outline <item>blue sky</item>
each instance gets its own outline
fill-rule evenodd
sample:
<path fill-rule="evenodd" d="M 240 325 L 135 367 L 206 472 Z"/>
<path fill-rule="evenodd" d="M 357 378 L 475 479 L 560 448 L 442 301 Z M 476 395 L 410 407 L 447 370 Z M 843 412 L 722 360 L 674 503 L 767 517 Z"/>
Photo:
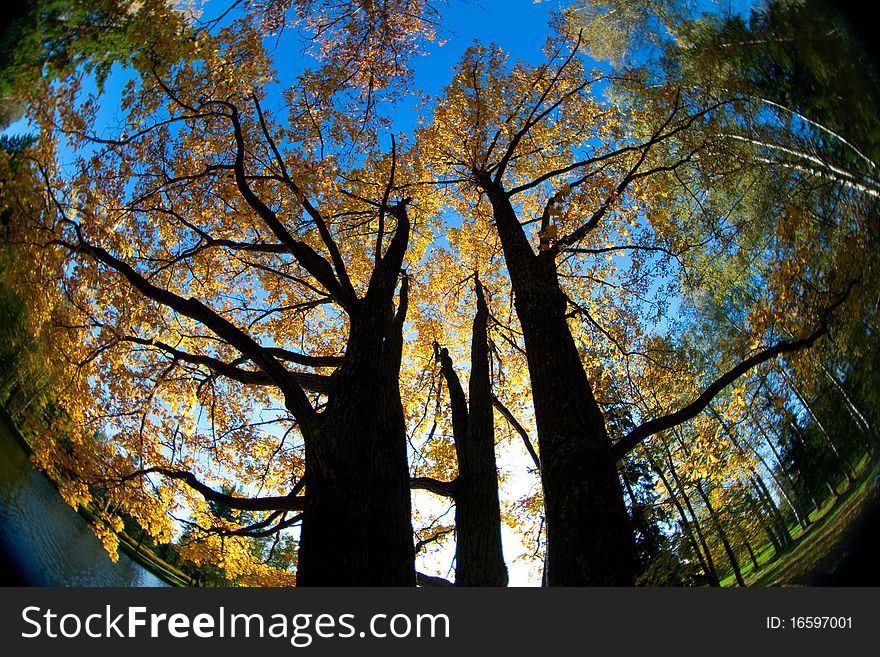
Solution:
<path fill-rule="evenodd" d="M 560 8 L 561 4 L 546 2 L 537 4 L 532 0 L 490 0 L 482 2 L 475 0 L 450 0 L 442 15 L 442 21 L 448 31 L 440 36 L 449 40 L 444 46 L 432 48 L 431 56 L 424 58 L 417 68 L 417 86 L 423 88 L 430 87 L 432 80 L 439 81 L 449 77 L 450 70 L 458 61 L 466 48 L 476 40 L 486 43 L 495 42 L 514 57 L 534 61 L 542 58 L 542 49 L 545 39 L 551 32 L 548 25 L 551 10 Z"/>

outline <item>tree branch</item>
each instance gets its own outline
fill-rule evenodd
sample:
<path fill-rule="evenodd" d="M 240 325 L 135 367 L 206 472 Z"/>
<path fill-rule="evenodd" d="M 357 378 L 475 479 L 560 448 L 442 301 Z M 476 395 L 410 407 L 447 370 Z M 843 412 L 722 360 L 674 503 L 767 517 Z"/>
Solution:
<path fill-rule="evenodd" d="M 222 536 L 244 536 L 254 538 L 259 538 L 273 535 L 302 521 L 303 517 L 301 512 L 290 518 L 282 520 L 271 526 L 271 522 L 264 521 L 234 530 L 222 530 L 216 533 Z M 277 517 L 278 513 L 277 511 L 269 517 Z"/>
<path fill-rule="evenodd" d="M 283 225 L 276 215 L 253 191 L 248 184 L 244 164 L 245 147 L 242 129 L 237 110 L 231 106 L 231 118 L 236 146 L 235 168 L 234 166 L 236 184 L 243 198 L 265 223 L 276 237 L 312 276 L 314 276 L 346 311 L 352 312 L 357 305 L 357 298 L 351 289 L 346 288 L 337 278 L 331 265 L 308 245 L 295 239 Z"/>
<path fill-rule="evenodd" d="M 284 510 L 303 511 L 305 498 L 297 495 L 302 486 L 304 480 L 300 479 L 288 495 L 251 498 L 238 497 L 218 492 L 200 481 L 193 473 L 158 466 L 131 472 L 120 479 L 124 481 L 151 474 L 158 474 L 174 480 L 181 481 L 200 494 L 207 500 L 221 504 L 231 509 L 254 511 L 280 511 Z"/>
<path fill-rule="evenodd" d="M 677 94 L 673 109 L 663 122 L 646 142 L 635 148 L 641 151 L 636 162 L 599 208 L 591 216 L 586 222 L 567 235 L 560 238 L 551 248 L 544 252 L 545 258 L 554 258 L 562 248 L 568 247 L 582 239 L 593 229 L 609 210 L 616 199 L 620 197 L 634 180 L 659 172 L 674 170 L 692 158 L 696 150 L 689 153 L 673 164 L 656 166 L 646 171 L 640 170 L 653 146 L 671 138 L 677 134 L 690 128 L 697 119 L 706 115 L 730 101 L 721 101 L 692 114 L 667 131 L 681 107 L 679 96 Z"/>
<path fill-rule="evenodd" d="M 532 443 L 528 433 L 522 425 L 518 421 L 511 411 L 493 393 L 492 398 L 492 405 L 496 408 L 523 440 L 526 449 L 533 461 L 539 473 L 541 469 L 539 457 Z"/>
<path fill-rule="evenodd" d="M 693 418 L 706 408 L 710 403 L 722 390 L 753 368 L 786 353 L 792 353 L 812 347 L 818 339 L 828 332 L 828 321 L 832 312 L 844 302 L 855 283 L 852 283 L 846 293 L 839 298 L 825 310 L 820 326 L 806 337 L 792 341 L 782 341 L 749 357 L 732 368 L 714 381 L 693 401 L 677 411 L 648 421 L 635 428 L 612 446 L 612 454 L 617 462 L 647 438 L 655 434 L 675 427 Z"/>
<path fill-rule="evenodd" d="M 76 245 L 61 241 L 55 242 L 73 251 L 82 251 L 119 273 L 136 289 L 146 297 L 199 322 L 232 346 L 249 359 L 277 385 L 284 395 L 286 404 L 304 431 L 311 432 L 317 430 L 317 416 L 301 386 L 297 383 L 290 372 L 249 335 L 195 298 L 186 299 L 166 289 L 156 286 L 125 262 L 117 258 L 101 247 L 92 245 L 84 240 L 77 224 L 70 222 L 76 231 L 79 241 Z"/>
<path fill-rule="evenodd" d="M 416 582 L 418 587 L 452 587 L 455 585 L 448 580 L 441 577 L 428 575 L 417 571 L 416 576 Z"/>
<path fill-rule="evenodd" d="M 155 347 L 179 360 L 189 363 L 206 366 L 214 372 L 218 374 L 246 385 L 269 386 L 276 384 L 264 371 L 243 369 L 235 365 L 210 356 L 189 353 L 178 349 L 158 340 L 150 340 L 133 336 L 123 336 L 120 340 L 136 344 Z M 328 392 L 330 385 L 330 376 L 298 372 L 290 372 L 291 377 L 305 389 L 313 392 L 324 393 Z"/>
<path fill-rule="evenodd" d="M 454 499 L 456 494 L 456 483 L 454 480 L 450 482 L 446 482 L 427 477 L 414 477 L 410 479 L 410 488 L 413 490 L 426 490 L 441 496 L 452 498 Z"/>
<path fill-rule="evenodd" d="M 580 92 L 595 81 L 588 80 L 565 94 L 554 103 L 539 113 L 540 109 L 565 70 L 575 58 L 579 51 L 582 39 L 580 32 L 572 51 L 566 59 L 559 67 L 541 94 L 522 127 L 512 138 L 501 159 L 495 167 L 494 183 L 499 184 L 511 159 L 519 144 L 532 127 L 538 123 L 551 113 L 569 97 Z M 554 57 L 558 54 L 558 50 Z"/>
<path fill-rule="evenodd" d="M 397 226 L 386 250 L 384 255 L 374 267 L 365 297 L 368 303 L 378 303 L 383 304 L 392 297 L 398 281 L 409 241 L 411 226 L 407 210 L 407 206 L 412 200 L 407 198 L 394 205 L 385 209 L 397 220 Z"/>
<path fill-rule="evenodd" d="M 329 355 L 323 356 L 319 356 L 302 354 L 278 347 L 264 347 L 268 353 L 278 359 L 288 361 L 300 365 L 311 367 L 335 367 L 341 365 L 345 356 L 333 356 Z"/>
<path fill-rule="evenodd" d="M 466 397 L 459 378 L 455 370 L 447 348 L 442 348 L 435 340 L 434 345 L 435 357 L 440 366 L 442 375 L 447 384 L 450 399 L 452 419 L 453 436 L 456 441 L 466 440 L 468 427 L 468 407 Z"/>
<path fill-rule="evenodd" d="M 394 135 L 391 135 L 392 153 L 391 168 L 388 181 L 385 186 L 382 200 L 379 205 L 377 234 L 374 257 L 375 265 L 378 266 L 382 257 L 382 245 L 385 229 L 385 217 L 391 192 L 394 186 L 396 173 L 397 156 L 396 151 L 396 141 Z"/>

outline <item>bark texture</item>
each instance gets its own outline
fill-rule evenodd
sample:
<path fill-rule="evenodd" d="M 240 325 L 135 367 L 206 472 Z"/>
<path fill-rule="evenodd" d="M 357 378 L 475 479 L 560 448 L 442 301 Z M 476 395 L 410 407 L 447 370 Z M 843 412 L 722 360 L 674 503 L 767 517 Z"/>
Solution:
<path fill-rule="evenodd" d="M 509 579 L 503 556 L 501 538 L 497 470 L 494 448 L 494 428 L 487 329 L 489 313 L 481 283 L 476 280 L 477 310 L 473 324 L 471 351 L 471 372 L 469 382 L 469 399 L 465 400 L 464 392 L 446 349 L 438 349 L 438 359 L 452 399 L 453 429 L 458 466 L 453 495 L 456 506 L 456 586 L 505 586 Z"/>
<path fill-rule="evenodd" d="M 552 250 L 534 254 L 507 195 L 498 183 L 486 177 L 481 184 L 490 200 L 515 296 L 515 308 L 524 336 L 537 426 L 547 531 L 546 580 L 549 586 L 566 585 L 628 586 L 634 583 L 636 554 L 634 537 L 603 416 L 594 396 L 566 321 L 566 299 L 559 285 Z"/>
<path fill-rule="evenodd" d="M 343 362 L 331 377 L 327 406 L 320 417 L 318 435 L 306 440 L 306 498 L 300 544 L 297 581 L 299 586 L 416 586 L 405 422 L 398 383 L 401 359 L 403 323 L 407 308 L 408 281 L 404 274 L 395 313 L 393 299 L 410 230 L 404 207 L 397 207 L 398 227 L 383 258 L 376 265 L 366 294 L 350 312 L 349 342 Z"/>

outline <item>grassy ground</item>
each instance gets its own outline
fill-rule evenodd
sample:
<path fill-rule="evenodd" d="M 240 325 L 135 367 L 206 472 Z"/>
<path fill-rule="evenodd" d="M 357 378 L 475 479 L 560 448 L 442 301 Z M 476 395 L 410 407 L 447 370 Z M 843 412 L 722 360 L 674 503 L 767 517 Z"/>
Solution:
<path fill-rule="evenodd" d="M 850 484 L 838 487 L 840 495 L 812 513 L 810 525 L 805 530 L 798 526 L 792 529 L 794 543 L 778 555 L 774 555 L 771 544 L 765 545 L 758 554 L 759 569 L 755 570 L 751 563 L 742 563 L 742 573 L 748 586 L 805 586 L 829 584 L 858 585 L 868 581 L 858 581 L 857 574 L 849 574 L 846 583 L 834 574 L 849 566 L 847 560 L 864 549 L 863 542 L 873 529 L 866 526 L 869 520 L 872 524 L 880 506 L 876 481 L 880 463 L 866 459 L 860 464 L 858 477 Z M 722 579 L 721 586 L 736 586 L 734 576 L 730 574 Z M 868 572 L 865 577 L 872 577 Z"/>

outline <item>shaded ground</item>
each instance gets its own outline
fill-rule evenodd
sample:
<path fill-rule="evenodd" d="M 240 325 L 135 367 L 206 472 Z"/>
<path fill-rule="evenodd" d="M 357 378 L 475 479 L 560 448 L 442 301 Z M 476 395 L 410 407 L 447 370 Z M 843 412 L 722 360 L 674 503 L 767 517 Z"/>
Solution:
<path fill-rule="evenodd" d="M 28 584 L 17 563 L 7 549 L 2 536 L 0 536 L 0 587 L 21 586 L 27 586 Z"/>
<path fill-rule="evenodd" d="M 877 563 L 880 558 L 880 491 L 875 483 L 873 494 L 865 504 L 861 513 L 847 528 L 840 545 L 821 563 L 808 584 L 814 586 L 880 586 L 880 568 Z"/>
<path fill-rule="evenodd" d="M 795 545 L 748 579 L 750 586 L 880 586 L 880 569 L 877 564 L 880 559 L 880 479 L 875 468 L 871 468 L 866 480 L 853 484 L 850 490 L 839 498 L 799 537 Z"/>

